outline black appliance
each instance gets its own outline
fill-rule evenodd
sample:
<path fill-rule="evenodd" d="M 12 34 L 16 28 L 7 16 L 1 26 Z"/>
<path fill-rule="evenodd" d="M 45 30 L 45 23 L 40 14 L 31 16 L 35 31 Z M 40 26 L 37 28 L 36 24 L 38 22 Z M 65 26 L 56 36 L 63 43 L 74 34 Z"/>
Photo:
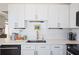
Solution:
<path fill-rule="evenodd" d="M 0 48 L 0 55 L 21 55 L 21 45 L 1 45 Z"/>
<path fill-rule="evenodd" d="M 79 45 L 77 44 L 67 44 L 67 52 L 69 52 L 73 55 L 79 55 Z M 69 54 L 67 53 L 67 55 L 71 55 Z"/>
<path fill-rule="evenodd" d="M 76 14 L 76 26 L 79 26 L 79 11 L 77 11 Z"/>
<path fill-rule="evenodd" d="M 76 33 L 70 32 L 69 31 L 68 38 L 70 40 L 76 40 Z"/>

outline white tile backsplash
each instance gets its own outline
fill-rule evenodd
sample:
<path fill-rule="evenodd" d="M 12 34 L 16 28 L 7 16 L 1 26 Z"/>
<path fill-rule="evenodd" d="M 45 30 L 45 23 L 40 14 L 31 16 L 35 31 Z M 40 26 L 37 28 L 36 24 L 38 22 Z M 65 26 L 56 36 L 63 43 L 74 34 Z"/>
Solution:
<path fill-rule="evenodd" d="M 41 35 L 42 33 L 45 40 L 50 39 L 68 39 L 67 36 L 67 35 L 69 31 L 69 29 L 47 29 L 46 23 L 42 24 L 41 25 Z M 37 36 L 36 38 L 36 33 L 34 29 L 34 25 L 38 23 L 27 23 L 28 26 L 27 27 L 24 31 L 23 29 L 23 34 L 26 35 L 28 40 L 36 40 Z M 20 30 L 15 30 L 15 32 L 18 32 Z"/>
<path fill-rule="evenodd" d="M 69 31 L 69 29 L 48 29 L 46 25 L 46 23 L 42 23 L 44 24 L 41 24 L 41 35 L 42 33 L 45 40 L 50 39 L 67 39 L 67 34 Z M 34 29 L 34 24 L 37 24 L 35 23 L 28 23 L 27 33 L 28 39 L 32 39 L 30 40 L 34 39 L 32 40 L 36 39 L 36 33 Z"/>
<path fill-rule="evenodd" d="M 41 34 L 42 33 L 45 40 L 52 39 L 69 39 L 67 37 L 69 30 L 70 29 L 47 29 L 47 27 L 45 26 L 40 27 L 42 28 Z M 34 40 L 38 37 L 36 37 L 36 32 L 35 32 L 33 24 L 29 24 L 28 26 L 23 32 L 24 35 L 27 35 L 28 40 Z"/>
<path fill-rule="evenodd" d="M 68 29 L 48 29 L 47 34 L 48 32 L 47 39 L 67 39 L 67 35 L 69 31 Z"/>

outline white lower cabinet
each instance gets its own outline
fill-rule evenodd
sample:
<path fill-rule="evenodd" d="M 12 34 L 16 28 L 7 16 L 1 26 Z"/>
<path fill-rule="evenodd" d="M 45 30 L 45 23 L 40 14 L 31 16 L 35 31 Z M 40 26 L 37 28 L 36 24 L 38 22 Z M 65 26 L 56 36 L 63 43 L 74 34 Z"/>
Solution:
<path fill-rule="evenodd" d="M 51 51 L 51 54 L 54 55 L 63 55 L 63 52 L 61 51 Z"/>
<path fill-rule="evenodd" d="M 51 45 L 51 54 L 54 55 L 65 55 L 66 53 L 66 45 Z"/>
<path fill-rule="evenodd" d="M 38 50 L 38 55 L 50 55 L 50 50 Z"/>
<path fill-rule="evenodd" d="M 34 55 L 34 50 L 32 50 L 22 49 L 21 54 L 22 55 Z"/>
<path fill-rule="evenodd" d="M 28 44 L 24 44 L 22 45 L 21 46 L 21 55 L 34 55 L 35 53 L 35 45 Z"/>
<path fill-rule="evenodd" d="M 40 44 L 42 45 L 37 45 L 36 49 L 39 56 L 40 55 L 50 55 L 50 46 L 45 44 Z"/>
<path fill-rule="evenodd" d="M 34 44 L 36 45 L 28 44 L 25 44 L 21 45 L 21 54 L 24 55 L 65 55 L 66 53 L 66 45 L 56 45 L 44 44 Z"/>

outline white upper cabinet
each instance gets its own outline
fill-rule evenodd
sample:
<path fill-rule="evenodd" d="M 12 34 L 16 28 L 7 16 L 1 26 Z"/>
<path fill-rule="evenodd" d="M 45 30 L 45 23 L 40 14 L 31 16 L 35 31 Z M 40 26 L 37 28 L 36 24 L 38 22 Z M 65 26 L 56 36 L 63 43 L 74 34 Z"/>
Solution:
<path fill-rule="evenodd" d="M 25 4 L 25 19 L 28 20 L 35 20 L 36 12 L 36 4 Z"/>
<path fill-rule="evenodd" d="M 13 28 L 24 28 L 24 19 L 25 21 L 24 16 L 24 4 L 8 4 L 8 17 L 9 27 L 9 31 L 10 35 L 15 32 L 20 32 L 15 29 Z"/>
<path fill-rule="evenodd" d="M 8 7 L 9 12 L 8 10 L 9 15 L 8 13 L 8 15 L 10 23 L 11 24 L 13 24 L 13 27 L 24 27 L 24 4 L 9 4 Z"/>
<path fill-rule="evenodd" d="M 18 27 L 24 27 L 24 19 L 25 21 L 24 16 L 24 4 L 17 4 L 16 6 L 17 12 L 14 14 L 17 14 L 17 19 L 19 24 Z"/>
<path fill-rule="evenodd" d="M 65 4 L 50 4 L 49 7 L 48 22 L 48 28 L 69 28 L 69 5 Z"/>
<path fill-rule="evenodd" d="M 59 26 L 61 28 L 69 28 L 69 15 L 70 17 L 69 12 L 69 5 L 64 4 L 66 5 L 61 4 L 63 5 L 58 5 L 57 8 L 58 8 L 57 11 L 57 21 L 58 19 L 57 26 Z"/>
<path fill-rule="evenodd" d="M 47 4 L 26 4 L 25 7 L 25 19 L 28 20 L 47 20 L 47 11 L 48 7 L 47 9 Z"/>
<path fill-rule="evenodd" d="M 57 9 L 56 5 L 49 4 L 51 5 L 49 5 L 48 16 L 48 28 L 53 28 L 57 27 Z"/>
<path fill-rule="evenodd" d="M 76 12 L 79 11 L 79 4 L 77 3 L 72 3 L 70 6 L 70 27 L 73 28 L 79 28 L 79 27 L 76 26 Z"/>
<path fill-rule="evenodd" d="M 35 4 L 31 3 L 33 4 L 9 4 L 8 10 L 10 10 L 8 12 L 10 13 L 8 14 L 10 26 L 17 27 L 24 27 L 24 20 L 48 20 L 48 28 L 69 28 L 69 5 L 65 4 L 41 4 L 43 3 L 39 4 Z"/>
<path fill-rule="evenodd" d="M 36 7 L 36 12 L 37 20 L 48 20 L 48 4 L 37 4 Z"/>

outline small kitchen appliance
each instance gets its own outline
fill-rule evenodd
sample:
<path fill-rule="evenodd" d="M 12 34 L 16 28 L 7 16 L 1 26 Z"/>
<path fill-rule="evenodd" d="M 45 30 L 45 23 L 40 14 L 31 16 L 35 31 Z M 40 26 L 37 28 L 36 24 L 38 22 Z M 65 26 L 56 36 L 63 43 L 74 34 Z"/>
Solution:
<path fill-rule="evenodd" d="M 70 32 L 69 31 L 68 38 L 70 40 L 76 40 L 76 33 Z"/>

